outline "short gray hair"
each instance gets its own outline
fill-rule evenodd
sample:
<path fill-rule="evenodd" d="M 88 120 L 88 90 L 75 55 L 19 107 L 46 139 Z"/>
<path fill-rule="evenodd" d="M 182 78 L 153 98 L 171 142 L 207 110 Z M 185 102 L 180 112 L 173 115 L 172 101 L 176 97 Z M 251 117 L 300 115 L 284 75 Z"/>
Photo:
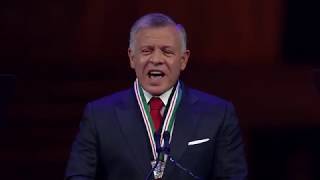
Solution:
<path fill-rule="evenodd" d="M 131 28 L 130 33 L 129 44 L 129 48 L 133 49 L 135 38 L 135 34 L 139 31 L 144 28 L 153 27 L 157 27 L 174 26 L 176 27 L 180 35 L 181 43 L 182 47 L 182 51 L 184 51 L 186 50 L 187 42 L 187 37 L 186 32 L 184 28 L 181 24 L 178 24 L 172 20 L 169 16 L 159 13 L 151 13 L 143 16 L 136 21 Z"/>

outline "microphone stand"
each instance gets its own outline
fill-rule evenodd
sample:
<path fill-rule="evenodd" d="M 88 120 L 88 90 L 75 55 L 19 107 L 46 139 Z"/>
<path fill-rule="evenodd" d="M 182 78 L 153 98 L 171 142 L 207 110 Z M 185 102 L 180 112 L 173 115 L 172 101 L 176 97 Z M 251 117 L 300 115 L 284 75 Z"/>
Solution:
<path fill-rule="evenodd" d="M 198 176 L 194 175 L 191 171 L 186 168 L 185 169 L 182 165 L 172 158 L 172 156 L 168 154 L 168 158 L 174 165 L 175 166 L 179 168 L 185 173 L 191 176 L 195 179 L 200 180 L 201 180 L 203 179 Z"/>

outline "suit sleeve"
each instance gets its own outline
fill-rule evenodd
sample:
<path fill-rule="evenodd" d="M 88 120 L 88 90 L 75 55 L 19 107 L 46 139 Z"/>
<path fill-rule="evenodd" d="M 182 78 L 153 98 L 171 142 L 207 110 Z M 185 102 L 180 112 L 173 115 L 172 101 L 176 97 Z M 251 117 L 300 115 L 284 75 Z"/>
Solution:
<path fill-rule="evenodd" d="M 80 129 L 78 134 L 72 146 L 72 148 L 66 171 L 65 179 L 70 180 L 95 180 L 97 161 L 97 146 L 96 129 L 93 118 L 94 119 L 90 104 L 88 104 L 85 109 L 84 115 L 82 120 L 80 124 Z"/>
<path fill-rule="evenodd" d="M 247 166 L 245 158 L 243 144 L 240 129 L 233 105 L 230 103 L 228 103 L 225 109 L 224 120 L 218 133 L 216 140 L 217 145 L 214 157 L 214 171 L 212 179 L 219 180 L 243 180 L 247 179 Z"/>

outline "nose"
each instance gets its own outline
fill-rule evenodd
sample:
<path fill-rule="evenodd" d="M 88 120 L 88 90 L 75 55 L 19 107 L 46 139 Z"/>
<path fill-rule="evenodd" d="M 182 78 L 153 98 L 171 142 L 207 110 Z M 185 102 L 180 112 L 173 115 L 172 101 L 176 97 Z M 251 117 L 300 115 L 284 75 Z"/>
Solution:
<path fill-rule="evenodd" d="M 155 50 L 150 58 L 150 62 L 152 62 L 154 64 L 162 64 L 164 60 L 163 57 L 163 56 L 160 50 Z"/>

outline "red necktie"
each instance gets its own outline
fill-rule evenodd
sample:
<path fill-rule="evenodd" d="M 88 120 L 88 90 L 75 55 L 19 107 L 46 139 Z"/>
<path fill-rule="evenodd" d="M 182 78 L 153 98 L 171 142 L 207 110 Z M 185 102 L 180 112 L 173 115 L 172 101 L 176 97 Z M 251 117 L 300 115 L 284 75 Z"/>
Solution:
<path fill-rule="evenodd" d="M 154 97 L 152 97 L 150 101 L 150 112 L 153 122 L 156 132 L 157 131 L 159 130 L 161 123 L 162 116 L 161 115 L 161 110 L 164 104 L 163 103 L 160 98 Z"/>

